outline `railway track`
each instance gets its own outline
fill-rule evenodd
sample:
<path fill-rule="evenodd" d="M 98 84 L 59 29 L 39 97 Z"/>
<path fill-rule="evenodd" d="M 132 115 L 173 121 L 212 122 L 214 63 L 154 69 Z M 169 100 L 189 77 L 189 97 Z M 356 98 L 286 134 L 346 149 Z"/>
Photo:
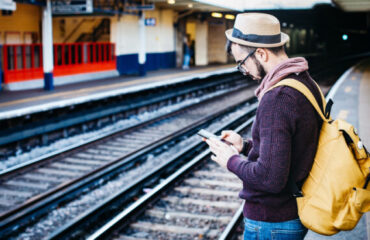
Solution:
<path fill-rule="evenodd" d="M 230 239 L 235 233 L 235 229 L 239 224 L 242 217 L 242 201 L 238 197 L 238 192 L 242 187 L 239 179 L 234 175 L 213 162 L 210 158 L 211 152 L 207 149 L 196 156 L 189 162 L 154 188 L 152 191 L 141 198 L 128 208 L 121 212 L 90 236 L 87 240 L 104 239 L 135 240 L 152 239 Z M 254 119 L 250 118 L 235 130 L 243 136 L 246 135 Z"/>
<path fill-rule="evenodd" d="M 5 116 L 1 116 L 0 121 L 0 160 L 5 160 L 8 158 L 15 157 L 20 153 L 27 153 L 37 147 L 47 146 L 54 142 L 62 139 L 91 131 L 97 130 L 116 122 L 138 114 L 142 112 L 158 110 L 164 106 L 170 106 L 176 103 L 198 98 L 204 95 L 213 93 L 222 90 L 234 88 L 245 82 L 238 73 L 231 71 L 229 73 L 206 76 L 170 85 L 158 86 L 120 94 L 103 98 L 101 97 L 89 102 L 68 104 L 62 103 L 57 109 L 51 110 L 46 110 L 41 106 L 37 112 L 9 118 Z"/>
<path fill-rule="evenodd" d="M 52 209 L 69 200 L 74 198 L 83 192 L 106 181 L 121 172 L 140 166 L 149 156 L 153 156 L 187 137 L 208 122 L 249 101 L 254 92 L 248 86 L 242 89 L 233 91 L 218 97 L 175 112 L 114 134 L 59 154 L 55 156 L 49 157 L 2 175 L 0 182 L 0 192 L 1 196 L 0 203 L 0 221 L 1 234 L 5 236 L 20 232 L 28 225 L 32 219 L 36 219 Z"/>
<path fill-rule="evenodd" d="M 90 208 L 90 210 L 77 218 L 71 219 L 70 222 L 53 233 L 47 238 L 54 239 L 85 239 L 88 235 L 92 234 L 92 231 L 117 214 L 120 210 L 129 209 L 140 201 L 140 191 L 133 191 L 137 193 L 131 196 L 135 200 L 131 202 L 132 205 L 122 202 L 122 199 L 126 197 L 128 193 L 127 189 L 120 189 L 116 194 L 99 205 Z M 201 141 L 199 136 L 195 135 L 190 138 L 174 146 L 162 155 L 157 156 L 157 158 L 168 158 L 169 161 L 158 168 L 148 172 L 141 179 L 145 182 L 152 182 L 145 187 L 141 186 L 139 181 L 134 182 L 131 187 L 137 189 L 142 189 L 150 194 L 157 185 L 161 185 L 164 178 L 165 178 L 170 174 L 161 174 L 161 178 L 158 178 L 158 172 L 162 170 L 172 168 L 176 170 L 186 164 L 203 149 L 207 149 L 207 146 Z M 256 109 L 256 104 L 251 106 L 247 106 L 239 111 L 226 116 L 218 120 L 223 124 L 215 123 L 209 126 L 209 130 L 215 132 L 219 132 L 223 129 L 231 128 L 247 121 L 250 125 Z M 237 196 L 237 192 L 235 192 L 235 196 Z M 167 172 L 172 173 L 173 171 Z"/>

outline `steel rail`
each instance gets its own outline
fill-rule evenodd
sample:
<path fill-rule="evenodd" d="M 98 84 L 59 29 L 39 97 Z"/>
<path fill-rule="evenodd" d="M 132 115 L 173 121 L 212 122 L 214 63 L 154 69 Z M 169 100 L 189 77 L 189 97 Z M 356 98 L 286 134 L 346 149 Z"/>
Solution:
<path fill-rule="evenodd" d="M 73 145 L 59 150 L 45 155 L 35 159 L 22 164 L 20 164 L 2 171 L 0 171 L 0 178 L 7 177 L 18 174 L 27 169 L 31 166 L 35 167 L 39 164 L 43 164 L 53 158 L 57 156 L 62 154 L 67 155 L 65 154 L 70 154 L 77 149 L 82 147 L 86 147 L 97 142 L 114 136 L 120 134 L 137 129 L 150 124 L 176 115 L 193 107 L 195 107 L 205 103 L 210 102 L 216 97 L 222 97 L 234 92 L 238 92 L 241 89 L 249 87 L 254 84 L 248 83 L 240 86 L 236 89 L 232 89 L 232 90 L 213 97 L 192 105 L 184 107 L 173 112 L 156 117 L 140 123 L 135 125 L 128 128 L 120 129 L 104 134 L 83 142 L 78 143 Z M 0 217 L 1 220 L 1 214 Z"/>
<path fill-rule="evenodd" d="M 230 79 L 236 81 L 240 80 L 240 77 L 232 76 L 236 73 L 226 73 L 223 77 L 217 76 L 211 76 L 206 79 L 217 79 L 214 81 L 196 84 L 195 80 L 185 83 L 178 83 L 174 86 L 176 90 L 170 91 L 166 90 L 166 86 L 163 86 L 159 89 L 147 89 L 137 92 L 137 94 L 144 94 L 144 96 L 139 98 L 135 96 L 128 100 L 126 100 L 123 105 L 121 100 L 112 103 L 110 107 L 106 106 L 107 99 L 103 99 L 94 102 L 94 106 L 101 101 L 103 105 L 91 108 L 83 109 L 83 115 L 80 111 L 69 113 L 67 119 L 65 115 L 60 116 L 50 119 L 50 116 L 43 117 L 41 121 L 37 123 L 26 123 L 19 126 L 5 128 L 0 130 L 0 145 L 10 144 L 17 141 L 21 141 L 25 139 L 74 126 L 87 122 L 99 119 L 119 113 L 136 109 L 152 104 L 158 103 L 167 100 L 180 96 L 212 88 L 225 84 L 230 84 Z M 68 106 L 63 108 L 55 110 L 53 111 L 71 111 Z M 12 121 L 17 122 L 13 119 L 0 120 L 1 121 Z M 121 96 L 113 96 L 113 99 L 123 97 Z M 75 108 L 81 106 L 79 105 L 73 106 Z M 83 106 L 89 103 L 82 103 Z M 153 93 L 153 91 L 157 91 L 159 93 Z M 125 94 L 122 96 L 127 98 Z M 34 113 L 38 115 L 42 113 Z"/>
<path fill-rule="evenodd" d="M 140 214 L 141 214 L 147 205 L 155 200 L 168 189 L 196 167 L 198 164 L 207 158 L 209 158 L 211 153 L 209 149 L 207 149 L 195 157 L 190 161 L 155 187 L 154 187 L 152 191 L 146 194 L 139 199 L 126 209 L 119 213 L 104 225 L 87 238 L 87 240 L 106 239 L 108 236 L 110 234 L 118 228 L 122 228 L 128 225 L 132 219 L 136 218 Z M 254 115 L 234 130 L 237 132 L 241 133 L 240 132 L 252 125 L 254 119 Z M 237 221 L 240 217 L 240 211 L 237 211 L 233 218 L 234 219 L 232 222 L 233 225 L 229 224 L 225 231 L 231 231 L 228 229 L 233 229 L 235 224 L 237 224 Z M 229 233 L 225 233 L 221 236 L 227 235 Z M 61 236 L 55 235 L 53 237 Z"/>

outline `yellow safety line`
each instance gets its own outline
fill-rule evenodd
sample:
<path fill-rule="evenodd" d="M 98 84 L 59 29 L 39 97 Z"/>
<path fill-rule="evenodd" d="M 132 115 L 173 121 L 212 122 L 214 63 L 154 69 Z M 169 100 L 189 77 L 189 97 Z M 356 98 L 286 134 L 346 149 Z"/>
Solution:
<path fill-rule="evenodd" d="M 337 116 L 337 120 L 338 119 L 346 120 L 348 116 L 349 112 L 348 110 L 340 110 L 340 111 Z"/>
<path fill-rule="evenodd" d="M 352 88 L 351 86 L 348 86 L 343 90 L 347 93 L 351 92 Z"/>
<path fill-rule="evenodd" d="M 156 76 L 154 77 L 144 78 L 140 78 L 136 80 L 130 81 L 108 85 L 94 87 L 68 91 L 59 93 L 55 93 L 48 95 L 29 98 L 16 100 L 3 103 L 0 103 L 0 107 L 3 107 L 17 104 L 35 101 L 40 100 L 44 100 L 56 97 L 63 96 L 63 98 L 68 98 L 68 95 L 73 95 L 73 97 L 80 96 L 77 94 L 85 93 L 89 93 L 98 90 L 113 88 L 112 90 L 115 88 L 123 87 L 136 84 L 137 83 L 145 83 L 150 82 L 156 80 L 161 80 L 164 76 L 168 79 L 169 78 L 175 78 L 180 76 L 184 76 L 188 74 L 192 74 L 202 72 L 207 72 L 211 70 L 218 69 L 220 68 L 218 67 L 213 67 L 211 68 L 195 70 L 187 72 L 181 72 L 172 74 Z"/>
<path fill-rule="evenodd" d="M 369 62 L 365 62 L 367 63 L 362 64 L 355 69 L 356 70 L 358 70 L 362 75 L 361 80 L 368 74 L 370 74 L 370 69 Z M 350 111 L 346 109 L 341 109 L 343 110 L 340 110 L 336 117 L 337 119 L 341 119 L 345 120 L 347 119 L 350 112 Z M 344 90 L 345 93 L 348 93 L 352 91 L 352 87 L 350 86 L 346 86 Z M 351 76 L 351 80 L 357 80 L 356 76 Z"/>
<path fill-rule="evenodd" d="M 366 146 L 370 146 L 370 125 L 368 124 L 368 120 L 370 116 L 369 107 L 370 102 L 370 98 L 368 94 L 370 94 L 370 67 L 368 67 L 368 68 L 363 75 L 361 79 L 358 96 L 359 103 L 358 108 L 358 127 L 361 134 L 361 139 Z M 370 221 L 370 214 L 367 219 L 369 223 Z"/>

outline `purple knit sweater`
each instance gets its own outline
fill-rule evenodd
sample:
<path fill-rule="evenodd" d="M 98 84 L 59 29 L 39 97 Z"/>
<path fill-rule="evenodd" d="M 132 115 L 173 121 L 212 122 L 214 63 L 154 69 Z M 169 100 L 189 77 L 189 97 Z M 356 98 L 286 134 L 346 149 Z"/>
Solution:
<path fill-rule="evenodd" d="M 243 189 L 239 194 L 240 198 L 245 199 L 244 216 L 250 219 L 259 221 L 276 222 L 286 221 L 298 218 L 296 201 L 287 186 L 290 171 L 299 188 L 311 169 L 316 150 L 322 121 L 308 100 L 298 91 L 286 86 L 280 86 L 266 93 L 261 100 L 258 107 L 256 117 L 252 127 L 252 140 L 247 148 L 247 160 L 238 155 L 231 156 L 226 167 L 243 181 Z M 298 75 L 292 74 L 287 77 L 296 79 L 306 85 L 314 95 L 321 107 L 322 105 L 321 97 L 308 72 L 303 72 Z"/>

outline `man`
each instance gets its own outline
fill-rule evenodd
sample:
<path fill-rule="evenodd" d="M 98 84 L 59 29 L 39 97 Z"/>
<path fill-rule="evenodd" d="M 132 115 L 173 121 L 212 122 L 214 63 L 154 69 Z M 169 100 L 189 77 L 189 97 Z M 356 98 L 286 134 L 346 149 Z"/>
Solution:
<path fill-rule="evenodd" d="M 192 52 L 191 54 L 190 41 L 190 35 L 188 34 L 186 34 L 185 38 L 184 36 L 183 47 L 183 52 L 184 56 L 182 69 L 184 70 L 188 70 L 189 68 L 191 56 Z"/>
<path fill-rule="evenodd" d="M 313 80 L 308 73 L 308 64 L 304 58 L 289 58 L 286 54 L 284 48 L 285 43 L 289 41 L 289 37 L 280 31 L 280 23 L 274 16 L 260 13 L 243 13 L 236 16 L 234 28 L 226 31 L 228 52 L 232 54 L 238 64 L 238 70 L 260 83 L 255 93 L 259 100 L 259 104 L 252 130 L 252 140 L 245 141 L 236 133 L 232 131 L 222 131 L 222 138 L 233 144 L 234 148 L 215 139 L 206 140 L 213 154 L 212 159 L 239 177 L 243 183 L 243 188 L 239 195 L 245 202 L 244 208 L 245 228 L 244 239 L 303 239 L 308 230 L 301 223 L 298 216 L 296 201 L 289 183 L 294 181 L 300 189 L 311 168 L 316 151 L 322 121 L 310 103 L 301 93 L 294 89 L 286 86 L 282 86 L 266 91 L 282 79 L 292 78 L 306 85 L 314 95 L 317 101 L 322 105 L 320 94 Z M 247 159 L 241 157 L 239 153 L 245 154 Z"/>

